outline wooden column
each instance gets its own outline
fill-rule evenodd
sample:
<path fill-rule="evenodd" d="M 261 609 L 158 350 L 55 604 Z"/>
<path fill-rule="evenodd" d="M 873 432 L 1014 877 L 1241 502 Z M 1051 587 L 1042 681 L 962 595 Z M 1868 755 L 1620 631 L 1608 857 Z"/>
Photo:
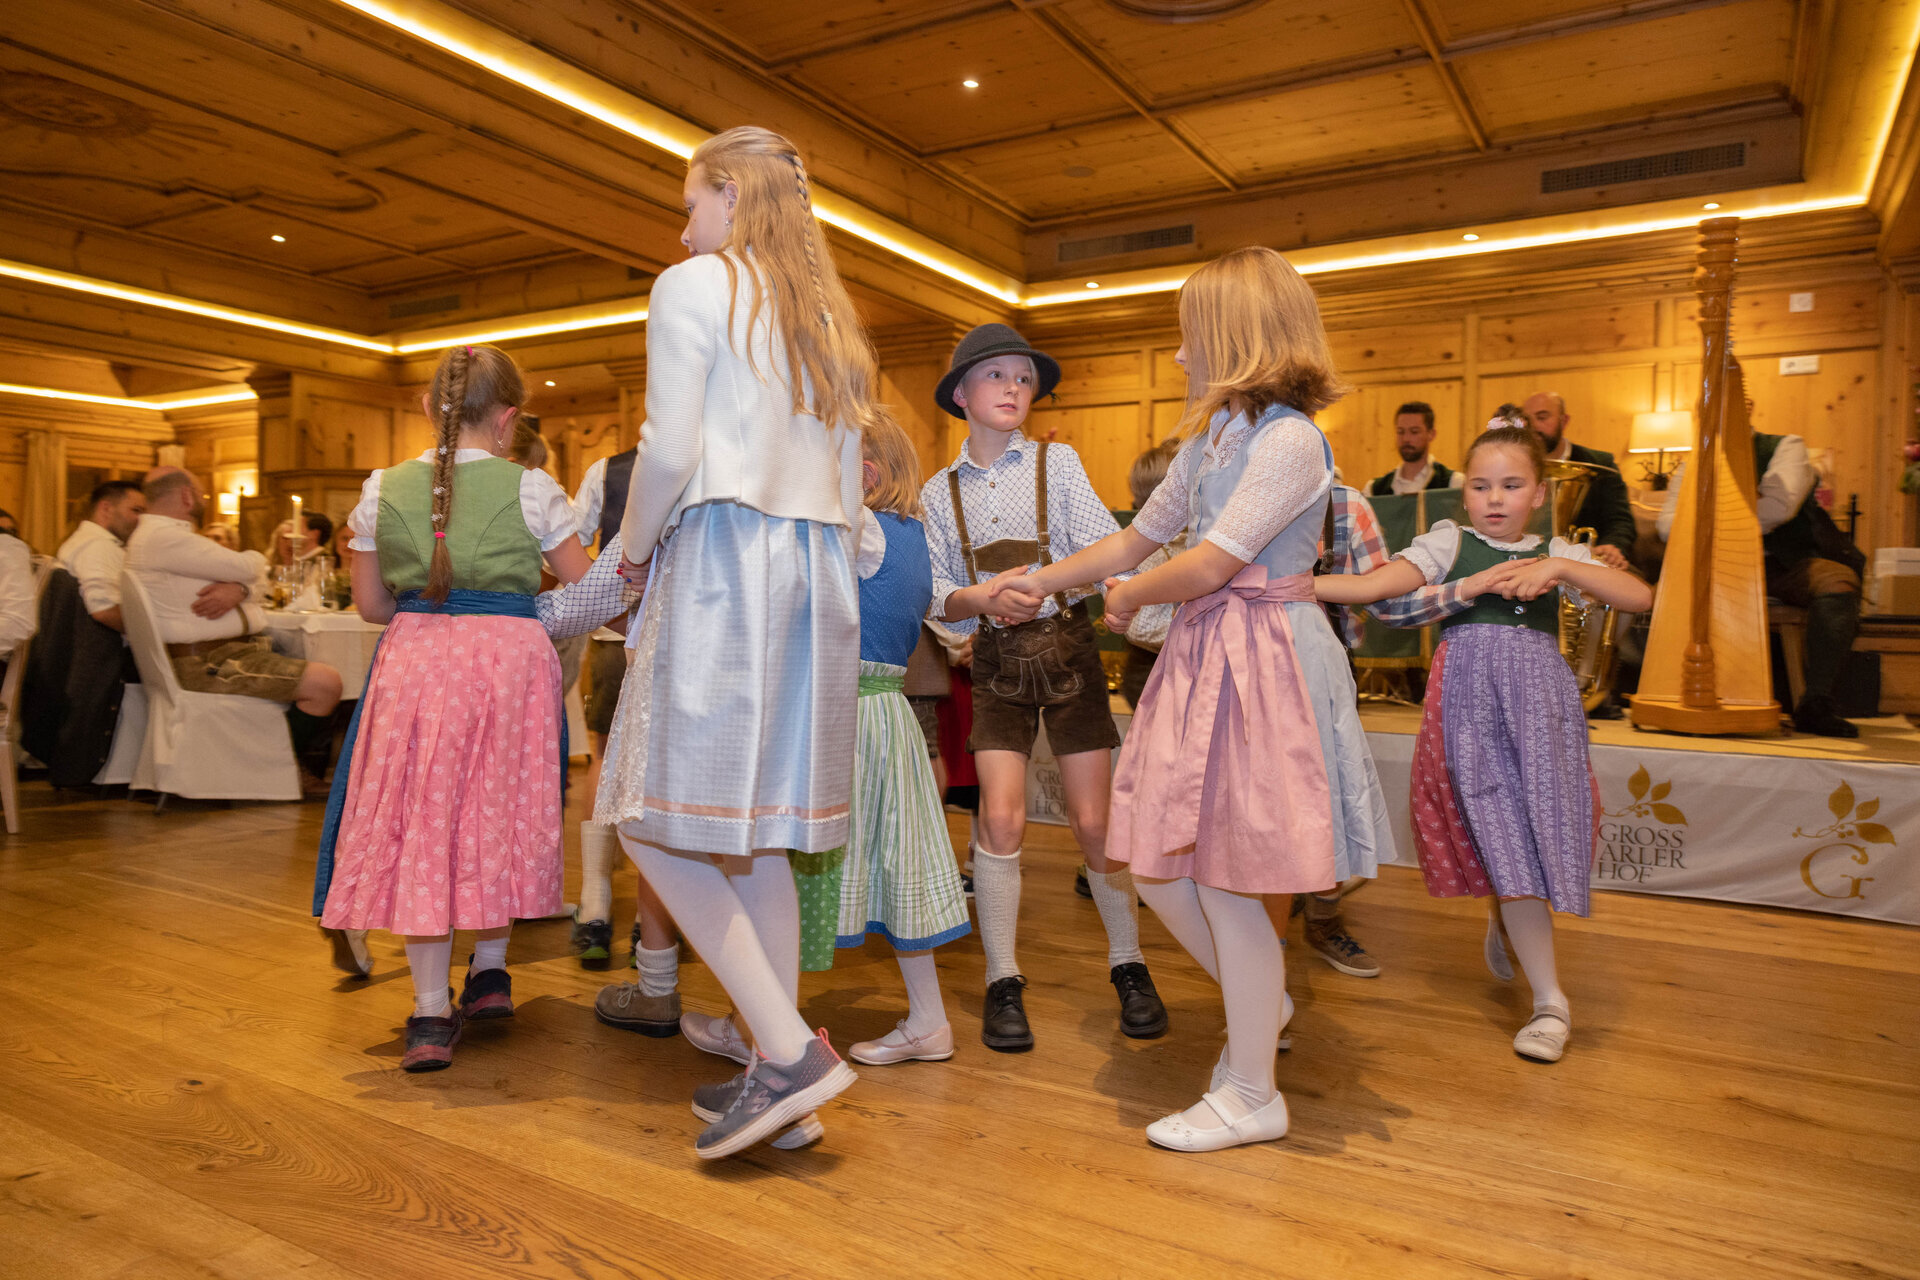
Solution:
<path fill-rule="evenodd" d="M 26 456 L 22 509 L 18 516 L 22 538 L 35 549 L 50 553 L 65 539 L 66 527 L 67 482 L 66 439 L 62 433 L 52 430 L 33 430 L 25 433 Z"/>

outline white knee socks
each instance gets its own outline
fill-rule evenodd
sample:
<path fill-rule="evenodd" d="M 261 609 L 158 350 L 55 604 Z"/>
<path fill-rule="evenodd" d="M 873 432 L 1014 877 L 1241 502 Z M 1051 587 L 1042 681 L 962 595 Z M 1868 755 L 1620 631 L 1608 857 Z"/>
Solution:
<path fill-rule="evenodd" d="M 502 969 L 506 967 L 506 959 L 509 937 L 487 940 L 476 940 L 468 972 L 479 972 L 492 969 Z"/>
<path fill-rule="evenodd" d="M 641 996 L 662 997 L 672 995 L 677 987 L 678 946 L 673 946 L 660 950 L 651 950 L 638 945 L 635 950 Z"/>
<path fill-rule="evenodd" d="M 907 1031 L 917 1038 L 931 1034 L 947 1022 L 933 952 L 929 950 L 915 953 L 895 953 L 906 986 L 909 1002 Z"/>
<path fill-rule="evenodd" d="M 790 940 L 794 981 L 790 987 L 762 944 L 758 921 L 750 916 L 733 880 L 708 855 L 667 850 L 620 834 L 622 845 L 718 980 L 754 1034 L 759 1049 L 774 1063 L 790 1063 L 802 1057 L 812 1036 L 789 993 L 797 987 L 798 908 L 784 853 L 755 854 L 754 863 L 776 859 L 786 871 L 786 901 L 792 904 L 791 923 L 769 919 L 765 923 L 769 932 Z M 768 867 L 769 882 L 748 888 L 767 906 L 777 900 L 777 867 Z M 755 867 L 742 880 L 757 877 L 761 868 Z"/>
<path fill-rule="evenodd" d="M 1568 1008 L 1566 997 L 1558 982 L 1550 905 L 1543 899 L 1526 898 L 1501 903 L 1499 909 L 1510 943 L 1533 992 L 1535 1013 Z"/>
<path fill-rule="evenodd" d="M 449 936 L 429 942 L 408 942 L 405 947 L 415 991 L 415 1017 L 448 1017 L 452 1011 L 449 990 L 452 938 Z"/>
<path fill-rule="evenodd" d="M 989 985 L 998 980 L 1019 975 L 1015 944 L 1021 886 L 1019 849 L 1007 855 L 994 854 L 977 845 L 973 848 L 975 901 L 987 967 L 986 980 Z"/>
<path fill-rule="evenodd" d="M 1113 872 L 1103 873 L 1088 869 L 1087 877 L 1093 900 L 1099 912 L 1109 940 L 1109 968 L 1129 963 L 1145 963 L 1139 944 L 1136 892 L 1130 867 L 1123 865 Z"/>
<path fill-rule="evenodd" d="M 581 922 L 608 921 L 611 917 L 611 878 L 618 841 L 617 834 L 611 825 L 585 821 L 580 824 L 581 878 L 578 918 Z"/>

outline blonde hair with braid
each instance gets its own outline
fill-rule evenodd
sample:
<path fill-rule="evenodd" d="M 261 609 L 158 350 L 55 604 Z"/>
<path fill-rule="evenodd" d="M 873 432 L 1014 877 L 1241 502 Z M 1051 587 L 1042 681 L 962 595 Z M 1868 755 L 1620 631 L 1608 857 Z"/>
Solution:
<path fill-rule="evenodd" d="M 732 182 L 738 191 L 728 234 L 719 252 L 737 296 L 740 268 L 745 265 L 752 290 L 747 329 L 750 334 L 770 299 L 773 325 L 787 361 L 794 414 L 809 413 L 830 425 L 862 430 L 872 415 L 877 366 L 873 350 L 812 211 L 810 181 L 798 151 L 785 137 L 759 127 L 742 126 L 711 137 L 694 152 L 689 164 L 715 192 Z M 729 304 L 729 325 L 732 329 L 734 303 Z"/>
<path fill-rule="evenodd" d="M 462 427 L 482 425 L 503 408 L 519 408 L 526 400 L 522 376 L 511 358 L 496 348 L 483 345 L 452 347 L 444 354 L 427 388 L 427 407 L 436 434 L 432 484 L 432 522 L 435 544 L 423 597 L 437 604 L 445 603 L 452 588 L 453 568 L 445 540 L 453 501 L 455 463 Z"/>

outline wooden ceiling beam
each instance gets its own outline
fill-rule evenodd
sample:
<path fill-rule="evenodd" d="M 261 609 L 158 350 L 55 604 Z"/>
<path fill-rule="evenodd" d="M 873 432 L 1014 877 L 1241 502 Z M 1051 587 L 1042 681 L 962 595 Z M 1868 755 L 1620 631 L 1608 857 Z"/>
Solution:
<path fill-rule="evenodd" d="M 1461 124 L 1478 150 L 1485 152 L 1489 145 L 1486 129 L 1472 105 L 1455 71 L 1448 63 L 1441 47 L 1438 21 L 1428 8 L 1426 0 L 1403 0 L 1403 7 Z"/>
<path fill-rule="evenodd" d="M 1057 19 L 1044 11 L 1046 5 L 1038 0 L 1007 0 L 1011 5 L 1039 27 L 1114 92 L 1136 113 L 1155 125 L 1210 174 L 1229 192 L 1238 191 L 1238 182 L 1222 163 L 1196 138 L 1177 122 L 1159 115 L 1116 69 L 1086 46 Z"/>
<path fill-rule="evenodd" d="M 1004 11 L 1004 0 L 978 0 L 938 14 L 905 17 L 892 22 L 880 22 L 843 36 L 763 60 L 761 64 L 771 75 L 782 76 L 806 63 L 859 49 L 877 42 L 915 35 L 982 17 L 996 15 Z"/>
<path fill-rule="evenodd" d="M 1297 68 L 1152 100 L 1147 107 L 1155 116 L 1169 116 L 1200 107 L 1215 107 L 1432 63 L 1432 55 L 1424 45 L 1416 44 Z M 1520 46 L 1562 36 L 1597 31 L 1733 3 L 1741 0 L 1641 0 L 1637 3 L 1615 5 L 1437 42 L 1442 61 L 1449 62 L 1477 53 Z M 1062 131 L 1119 122 L 1136 115 L 1132 110 L 1108 112 L 995 135 L 985 136 L 920 152 L 922 159 L 934 159 L 986 147 L 1027 140 Z"/>

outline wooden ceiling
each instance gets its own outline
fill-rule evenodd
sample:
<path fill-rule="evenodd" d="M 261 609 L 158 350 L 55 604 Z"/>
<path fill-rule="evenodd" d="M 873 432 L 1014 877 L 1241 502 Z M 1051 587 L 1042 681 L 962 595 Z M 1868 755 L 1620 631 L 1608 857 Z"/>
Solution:
<path fill-rule="evenodd" d="M 1311 244 L 1794 179 L 1802 168 L 1801 120 L 1825 108 L 1838 0 L 822 0 L 457 0 L 458 12 L 706 129 L 762 122 L 794 135 L 823 185 L 999 271 L 1035 280 L 1061 273 L 1063 239 L 1190 218 L 1200 229 L 1188 243 L 1110 260 L 1123 267 L 1192 259 L 1235 243 Z M 680 255 L 679 160 L 331 0 L 31 0 L 0 12 L 0 257 L 362 334 L 453 324 L 636 296 Z M 876 329 L 941 334 L 1006 312 L 996 302 L 857 242 L 836 237 L 844 269 Z M 125 310 L 99 313 L 33 288 L 0 281 L 0 337 L 160 367 L 165 336 Z M 1748 141 L 1749 167 L 1543 197 L 1540 169 L 1732 138 Z M 287 354 L 210 337 L 203 367 L 232 370 Z"/>
<path fill-rule="evenodd" d="M 718 0 L 698 7 L 672 0 L 660 6 L 715 44 L 744 52 L 769 74 L 828 104 L 1022 219 L 1094 218 L 1168 198 L 1228 198 L 1249 188 L 1372 166 L 1430 162 L 1541 142 L 1567 145 L 1654 119 L 1795 111 L 1816 72 L 1822 5 L 1804 0 L 1649 0 L 1601 5 L 1581 0 L 969 0 L 833 4 L 831 17 L 785 0 Z"/>

